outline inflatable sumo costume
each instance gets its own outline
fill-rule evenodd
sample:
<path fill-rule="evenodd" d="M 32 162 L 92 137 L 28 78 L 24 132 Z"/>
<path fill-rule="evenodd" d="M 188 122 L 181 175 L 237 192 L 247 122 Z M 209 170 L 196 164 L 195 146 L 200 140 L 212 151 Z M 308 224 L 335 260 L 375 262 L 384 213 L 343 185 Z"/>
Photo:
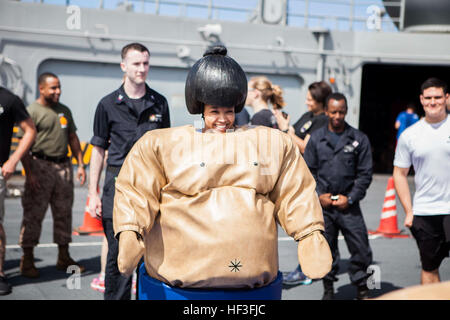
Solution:
<path fill-rule="evenodd" d="M 189 125 L 180 127 L 154 130 L 145 134 L 134 146 L 127 156 L 116 182 L 116 193 L 114 203 L 114 229 L 119 242 L 118 267 L 123 274 L 131 274 L 143 255 L 145 260 L 139 271 L 138 299 L 222 299 L 281 299 L 281 276 L 278 270 L 278 246 L 277 221 L 298 243 L 298 256 L 303 272 L 312 279 L 322 278 L 330 271 L 332 260 L 330 249 L 323 235 L 324 223 L 321 207 L 315 190 L 316 184 L 299 151 L 289 136 L 280 131 L 265 127 L 247 127 L 221 133 L 204 132 Z M 241 67 L 227 55 L 225 47 L 217 47 L 208 51 L 190 70 L 186 84 L 186 105 L 191 114 L 202 114 L 205 105 L 224 107 L 234 106 L 237 113 L 244 107 L 247 91 L 247 79 Z"/>

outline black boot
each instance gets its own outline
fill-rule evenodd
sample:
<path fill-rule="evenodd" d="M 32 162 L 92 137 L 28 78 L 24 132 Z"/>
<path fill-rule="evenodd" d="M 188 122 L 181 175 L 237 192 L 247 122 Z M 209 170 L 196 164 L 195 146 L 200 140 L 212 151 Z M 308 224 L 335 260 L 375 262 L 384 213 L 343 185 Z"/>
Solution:
<path fill-rule="evenodd" d="M 324 279 L 323 282 L 324 291 L 323 295 L 322 300 L 333 300 L 334 298 L 334 292 L 333 281 Z"/>
<path fill-rule="evenodd" d="M 20 263 L 20 272 L 22 276 L 30 278 L 38 278 L 40 275 L 38 269 L 35 267 L 34 262 L 33 247 L 26 247 L 28 248 L 23 248 L 24 255 L 22 257 Z"/>
<path fill-rule="evenodd" d="M 57 270 L 66 271 L 69 266 L 76 266 L 79 268 L 79 272 L 82 273 L 85 271 L 85 267 L 76 262 L 71 258 L 68 250 L 69 246 L 67 244 L 65 245 L 58 245 L 58 257 L 56 265 Z"/>

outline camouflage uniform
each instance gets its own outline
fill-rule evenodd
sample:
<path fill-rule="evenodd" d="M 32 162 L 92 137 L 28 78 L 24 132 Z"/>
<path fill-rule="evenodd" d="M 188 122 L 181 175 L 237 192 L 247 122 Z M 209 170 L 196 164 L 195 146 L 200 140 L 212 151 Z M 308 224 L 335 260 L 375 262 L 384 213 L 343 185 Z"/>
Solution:
<path fill-rule="evenodd" d="M 51 207 L 53 218 L 54 242 L 61 246 L 71 242 L 72 215 L 72 208 L 74 196 L 74 188 L 72 167 L 69 158 L 66 162 L 58 163 L 39 159 L 33 157 L 30 164 L 33 174 L 41 186 L 36 190 L 32 190 L 26 185 L 22 200 L 24 212 L 20 235 L 19 243 L 22 248 L 34 247 L 38 244 L 43 220 L 49 204 Z"/>

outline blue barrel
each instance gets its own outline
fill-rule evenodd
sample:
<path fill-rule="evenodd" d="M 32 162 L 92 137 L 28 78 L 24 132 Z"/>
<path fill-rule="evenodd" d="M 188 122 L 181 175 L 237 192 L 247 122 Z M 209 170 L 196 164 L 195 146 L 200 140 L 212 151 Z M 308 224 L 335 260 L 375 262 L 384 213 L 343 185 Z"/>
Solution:
<path fill-rule="evenodd" d="M 260 288 L 252 289 L 226 290 L 220 289 L 185 289 L 172 287 L 160 281 L 149 276 L 146 271 L 144 262 L 142 263 L 139 270 L 138 291 L 138 299 L 141 300 L 281 300 L 282 290 L 282 275 L 279 271 L 277 277 L 273 282 L 266 286 Z"/>

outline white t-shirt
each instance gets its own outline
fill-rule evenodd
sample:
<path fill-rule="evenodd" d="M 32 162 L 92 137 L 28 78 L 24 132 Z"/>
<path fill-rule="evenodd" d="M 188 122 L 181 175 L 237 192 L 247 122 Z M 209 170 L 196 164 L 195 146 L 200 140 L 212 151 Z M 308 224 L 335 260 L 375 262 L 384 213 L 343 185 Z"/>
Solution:
<path fill-rule="evenodd" d="M 431 124 L 422 119 L 415 124 L 406 129 L 399 138 L 395 154 L 394 165 L 401 168 L 408 168 L 413 165 L 415 172 L 415 180 L 416 190 L 413 202 L 413 215 L 437 215 L 450 214 L 450 121 L 448 115 L 446 119 L 438 123 Z"/>

